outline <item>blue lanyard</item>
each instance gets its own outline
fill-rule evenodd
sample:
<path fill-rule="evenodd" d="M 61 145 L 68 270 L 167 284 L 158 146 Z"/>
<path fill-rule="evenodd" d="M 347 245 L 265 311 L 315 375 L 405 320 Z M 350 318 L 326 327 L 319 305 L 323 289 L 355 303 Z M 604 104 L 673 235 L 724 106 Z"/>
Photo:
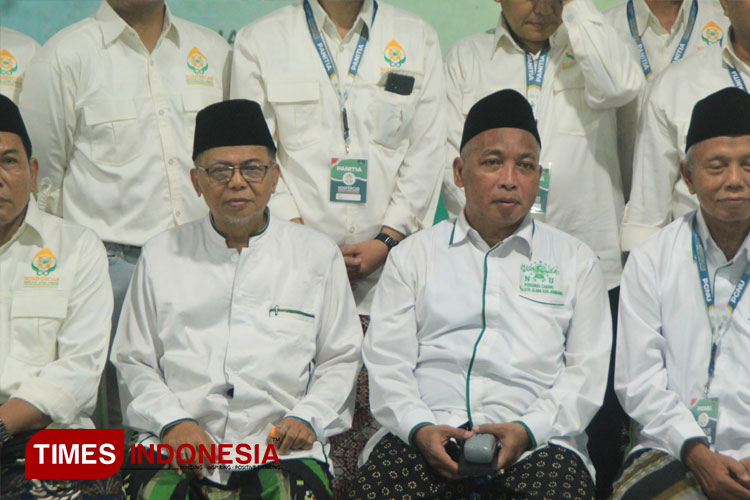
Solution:
<path fill-rule="evenodd" d="M 541 95 L 541 91 L 546 70 L 547 58 L 548 60 L 549 45 L 541 51 L 536 66 L 534 63 L 533 57 L 529 52 L 525 52 L 526 62 L 527 99 L 529 102 L 535 115 L 537 103 Z"/>
<path fill-rule="evenodd" d="M 644 45 L 639 33 L 636 20 L 633 0 L 628 0 L 627 9 L 627 16 L 631 35 L 638 47 L 640 52 L 640 60 L 643 72 L 646 78 L 650 78 L 653 73 Z M 696 21 L 698 10 L 698 4 L 697 0 L 693 0 L 691 7 L 687 24 L 683 36 L 674 53 L 671 62 L 672 63 L 682 58 L 684 55 Z"/>
<path fill-rule="evenodd" d="M 728 66 L 728 70 L 731 78 L 735 86 L 739 89 L 746 92 L 748 91 L 743 79 L 740 73 L 732 66 Z"/>
<path fill-rule="evenodd" d="M 704 246 L 695 228 L 697 217 L 697 213 L 692 224 L 692 241 L 693 251 L 703 292 L 703 296 L 712 332 L 712 344 L 708 372 L 708 378 L 703 391 L 707 395 L 714 375 L 717 352 L 720 341 L 727 332 L 732 314 L 743 295 L 747 284 L 750 280 L 750 262 L 746 267 L 742 275 L 730 297 L 724 315 L 715 309 L 714 296 L 709 276 Z"/>
<path fill-rule="evenodd" d="M 348 118 L 346 108 L 346 103 L 353 87 L 354 82 L 360 66 L 369 37 L 367 26 L 363 24 L 360 34 L 347 74 L 351 82 L 343 92 L 340 87 L 339 78 L 335 66 L 321 34 L 310 5 L 309 0 L 304 0 L 303 5 L 310 34 L 317 50 L 323 65 L 338 95 L 342 110 L 342 115 L 344 134 L 347 152 L 349 151 L 350 138 Z M 373 12 L 371 24 L 374 24 L 378 8 L 378 4 L 376 0 L 373 3 Z"/>

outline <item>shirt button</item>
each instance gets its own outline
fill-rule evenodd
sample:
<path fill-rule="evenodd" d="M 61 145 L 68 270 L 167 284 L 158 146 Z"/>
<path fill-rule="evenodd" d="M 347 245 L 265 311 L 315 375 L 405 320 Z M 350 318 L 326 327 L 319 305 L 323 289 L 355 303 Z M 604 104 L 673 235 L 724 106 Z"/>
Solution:
<path fill-rule="evenodd" d="M 168 162 L 169 165 L 173 165 L 174 163 L 174 159 L 170 159 Z"/>
<path fill-rule="evenodd" d="M 166 113 L 165 112 L 162 108 L 162 110 L 159 110 L 159 115 L 162 116 Z"/>
<path fill-rule="evenodd" d="M 356 229 L 355 228 L 354 226 L 349 226 L 347 230 L 350 233 L 354 233 Z"/>
<path fill-rule="evenodd" d="M 182 216 L 181 215 L 181 211 L 176 211 L 175 214 L 178 217 Z"/>

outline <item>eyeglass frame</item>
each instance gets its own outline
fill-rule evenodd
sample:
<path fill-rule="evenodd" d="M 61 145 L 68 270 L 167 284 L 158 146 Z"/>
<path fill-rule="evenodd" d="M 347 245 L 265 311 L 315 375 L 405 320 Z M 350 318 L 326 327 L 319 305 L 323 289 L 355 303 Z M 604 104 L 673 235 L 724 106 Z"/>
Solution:
<path fill-rule="evenodd" d="M 235 171 L 239 171 L 241 177 L 246 183 L 251 184 L 259 183 L 264 180 L 269 170 L 275 163 L 260 165 L 238 165 L 230 164 L 214 165 L 209 167 L 205 167 L 195 164 L 194 167 L 205 172 L 209 178 L 211 182 L 228 185 L 234 177 Z M 249 167 L 264 168 L 262 176 L 255 180 L 249 180 L 242 174 L 242 168 L 246 168 Z M 228 178 L 224 181 L 213 178 L 210 171 L 214 169 L 226 169 L 231 172 Z"/>

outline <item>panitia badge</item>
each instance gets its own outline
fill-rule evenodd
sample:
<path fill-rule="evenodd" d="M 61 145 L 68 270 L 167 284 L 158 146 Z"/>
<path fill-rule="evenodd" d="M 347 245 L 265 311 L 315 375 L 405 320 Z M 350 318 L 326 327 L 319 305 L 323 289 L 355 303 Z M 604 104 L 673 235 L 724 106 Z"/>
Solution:
<path fill-rule="evenodd" d="M 367 193 L 368 160 L 363 158 L 354 158 L 334 157 L 331 161 L 330 202 L 366 203 Z"/>
<path fill-rule="evenodd" d="M 714 397 L 712 398 L 706 398 L 698 400 L 694 397 L 691 401 L 691 411 L 696 421 L 706 435 L 710 445 L 715 444 L 718 419 L 719 398 Z"/>

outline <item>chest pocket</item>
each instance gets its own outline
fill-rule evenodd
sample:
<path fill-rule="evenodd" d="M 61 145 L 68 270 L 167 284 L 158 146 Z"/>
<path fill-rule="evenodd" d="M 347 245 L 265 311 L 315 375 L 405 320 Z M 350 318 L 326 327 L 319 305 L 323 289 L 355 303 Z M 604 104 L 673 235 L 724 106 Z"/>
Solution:
<path fill-rule="evenodd" d="M 415 112 L 416 103 L 421 86 L 422 75 L 409 73 L 405 75 L 415 78 L 414 86 L 410 95 L 402 95 L 388 91 L 382 86 L 378 85 L 375 90 L 374 99 L 370 106 L 370 112 L 373 119 L 374 127 L 370 132 L 373 142 L 388 149 L 398 149 L 399 145 L 407 138 L 409 128 Z M 382 84 L 386 81 L 384 76 Z"/>
<path fill-rule="evenodd" d="M 68 301 L 67 297 L 59 296 L 45 296 L 38 294 L 36 295 L 19 295 L 13 297 L 11 308 L 11 341 L 9 355 L 18 360 L 34 365 L 43 365 L 56 359 L 57 353 L 57 335 L 67 314 Z"/>
<path fill-rule="evenodd" d="M 283 81 L 268 81 L 267 88 L 268 100 L 273 107 L 277 122 L 276 127 L 279 139 L 286 149 L 291 150 L 303 149 L 319 141 L 320 127 L 322 120 L 322 113 L 320 89 L 320 84 L 316 81 L 293 82 Z"/>
<path fill-rule="evenodd" d="M 557 127 L 561 133 L 576 135 L 585 135 L 587 130 L 596 128 L 599 115 L 596 111 L 591 109 L 585 101 L 584 95 L 585 91 L 585 81 L 583 75 L 577 65 L 569 68 L 561 68 L 556 76 L 553 86 Z"/>
<path fill-rule="evenodd" d="M 84 140 L 90 144 L 92 159 L 99 164 L 117 166 L 130 162 L 142 153 L 141 136 L 138 124 L 136 106 L 134 100 L 104 100 L 84 106 L 83 112 L 87 129 L 83 136 Z"/>
<path fill-rule="evenodd" d="M 189 152 L 193 148 L 196 114 L 201 110 L 211 104 L 218 102 L 222 100 L 222 94 L 219 92 L 190 92 L 182 94 L 181 98 L 183 109 L 183 121 L 185 133 L 185 138 Z"/>

